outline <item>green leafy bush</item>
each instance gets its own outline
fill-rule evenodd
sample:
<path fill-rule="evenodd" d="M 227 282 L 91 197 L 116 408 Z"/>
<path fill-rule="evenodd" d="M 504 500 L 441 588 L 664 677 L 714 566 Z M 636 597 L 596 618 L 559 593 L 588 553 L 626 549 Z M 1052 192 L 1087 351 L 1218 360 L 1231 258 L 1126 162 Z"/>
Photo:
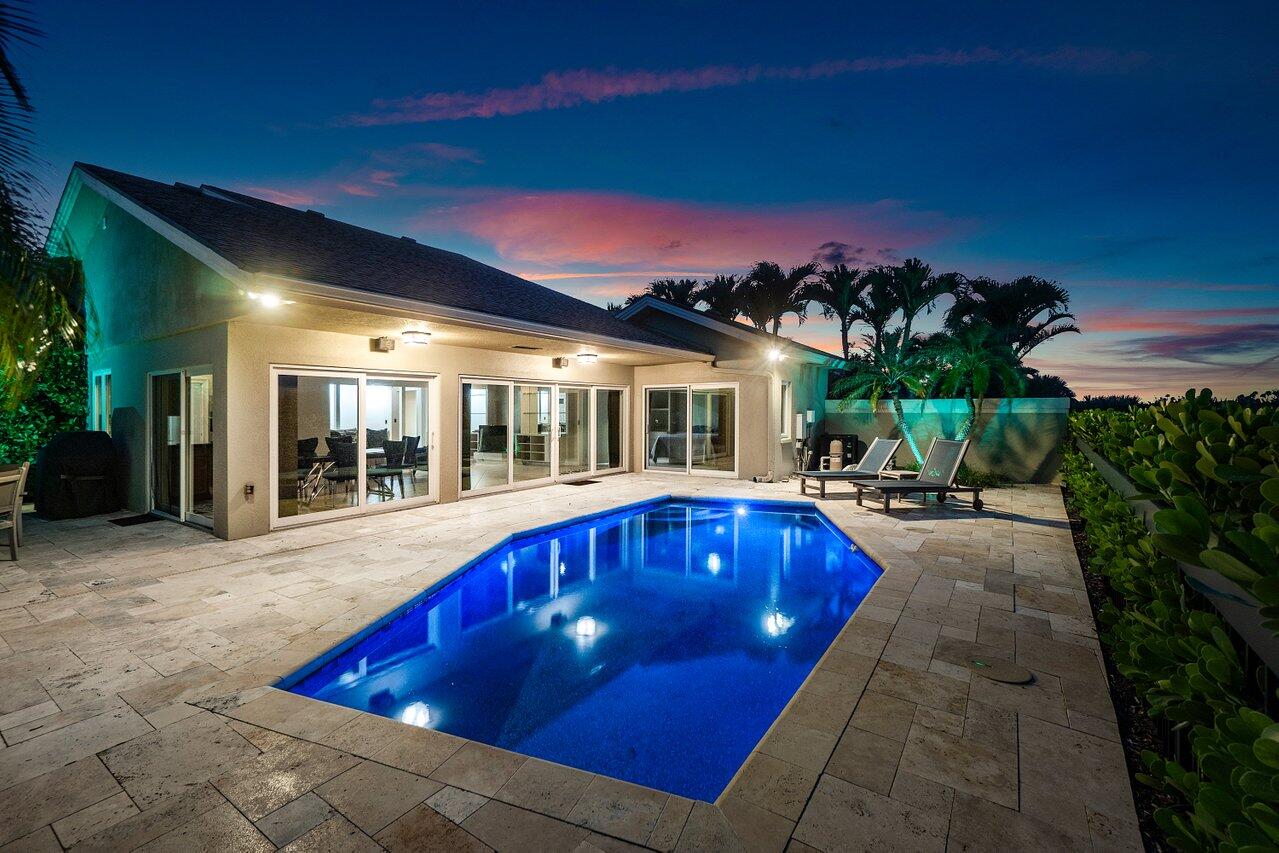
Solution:
<path fill-rule="evenodd" d="M 1080 453 L 1069 451 L 1062 467 L 1072 506 L 1085 522 L 1085 533 L 1091 553 L 1089 568 L 1105 577 L 1114 595 L 1100 610 L 1101 637 L 1119 671 L 1130 680 L 1152 717 L 1168 719 L 1175 729 L 1189 729 L 1193 768 L 1147 750 L 1142 757 L 1148 771 L 1137 779 L 1180 800 L 1181 806 L 1157 810 L 1155 820 L 1175 850 L 1272 850 L 1279 842 L 1279 724 L 1248 706 L 1243 696 L 1245 676 L 1219 617 L 1188 605 L 1184 582 L 1174 560 L 1159 551 L 1144 526 Z"/>
<path fill-rule="evenodd" d="M 1162 553 L 1184 562 L 1214 570 L 1248 590 L 1263 606 L 1261 612 L 1271 630 L 1279 630 L 1279 411 L 1262 396 L 1218 403 L 1207 389 L 1124 412 L 1087 411 L 1072 416 L 1072 428 L 1123 470 L 1149 497 L 1165 506 L 1155 516 L 1155 545 Z"/>
<path fill-rule="evenodd" d="M 37 451 L 59 432 L 84 428 L 87 412 L 87 386 L 85 357 L 82 349 L 61 343 L 49 354 L 38 379 L 28 395 L 16 408 L 0 407 L 0 464 L 11 464 L 34 460 Z M 0 383 L 0 397 L 9 392 Z"/>

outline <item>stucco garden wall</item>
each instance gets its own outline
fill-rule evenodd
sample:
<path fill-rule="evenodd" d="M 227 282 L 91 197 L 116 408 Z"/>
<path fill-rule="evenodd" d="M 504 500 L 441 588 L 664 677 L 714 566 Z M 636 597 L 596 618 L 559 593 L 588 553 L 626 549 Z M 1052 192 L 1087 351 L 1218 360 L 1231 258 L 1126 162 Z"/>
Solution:
<path fill-rule="evenodd" d="M 1003 475 L 1016 482 L 1051 483 L 1059 467 L 1070 401 L 1063 398 L 986 400 L 970 438 L 972 442 L 966 461 L 974 469 Z M 867 400 L 847 401 L 827 400 L 825 431 L 833 433 L 854 433 L 867 444 L 876 436 L 899 438 L 889 403 L 883 401 L 874 412 Z M 903 400 L 905 417 L 923 453 L 933 437 L 949 438 L 954 436 L 968 414 L 964 400 Z M 910 453 L 904 444 L 898 454 L 898 461 L 909 459 Z"/>

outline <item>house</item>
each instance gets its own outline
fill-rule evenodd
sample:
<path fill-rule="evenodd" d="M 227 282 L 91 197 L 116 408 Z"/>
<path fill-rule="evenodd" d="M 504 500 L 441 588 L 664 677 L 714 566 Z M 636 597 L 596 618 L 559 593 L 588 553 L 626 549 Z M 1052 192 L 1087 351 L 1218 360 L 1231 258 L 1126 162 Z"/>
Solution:
<path fill-rule="evenodd" d="M 50 249 L 82 259 L 92 315 L 89 346 L 90 428 L 111 432 L 121 460 L 121 478 L 129 508 L 208 526 L 220 537 L 236 539 L 294 525 L 629 471 L 739 478 L 786 476 L 806 412 L 823 410 L 827 373 L 840 359 L 812 348 L 652 299 L 642 299 L 616 314 L 460 255 L 216 187 L 167 184 L 87 164 L 73 166 L 49 235 Z"/>

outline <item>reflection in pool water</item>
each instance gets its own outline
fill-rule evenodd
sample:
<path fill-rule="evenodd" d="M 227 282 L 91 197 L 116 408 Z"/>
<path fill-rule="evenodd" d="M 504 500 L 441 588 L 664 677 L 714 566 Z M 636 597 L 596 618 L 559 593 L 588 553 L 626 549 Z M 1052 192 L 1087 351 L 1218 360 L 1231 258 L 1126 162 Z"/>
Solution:
<path fill-rule="evenodd" d="M 642 505 L 518 539 L 478 560 L 471 568 L 310 674 L 285 680 L 294 692 L 693 798 L 715 800 L 880 575 L 880 569 L 816 511 L 804 505 L 669 500 Z"/>

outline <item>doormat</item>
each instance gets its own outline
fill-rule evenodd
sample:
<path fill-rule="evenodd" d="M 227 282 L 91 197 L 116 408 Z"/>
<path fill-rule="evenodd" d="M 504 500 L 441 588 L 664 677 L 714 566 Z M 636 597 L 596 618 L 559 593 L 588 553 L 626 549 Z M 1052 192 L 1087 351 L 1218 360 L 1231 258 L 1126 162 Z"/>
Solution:
<path fill-rule="evenodd" d="M 600 483 L 600 480 L 590 479 L 585 479 L 583 480 L 569 481 L 564 483 L 565 485 L 574 486 L 581 486 Z"/>
<path fill-rule="evenodd" d="M 132 515 L 110 520 L 112 524 L 119 526 L 132 526 L 145 523 L 163 520 L 159 516 L 148 514 L 143 514 L 139 515 Z"/>

